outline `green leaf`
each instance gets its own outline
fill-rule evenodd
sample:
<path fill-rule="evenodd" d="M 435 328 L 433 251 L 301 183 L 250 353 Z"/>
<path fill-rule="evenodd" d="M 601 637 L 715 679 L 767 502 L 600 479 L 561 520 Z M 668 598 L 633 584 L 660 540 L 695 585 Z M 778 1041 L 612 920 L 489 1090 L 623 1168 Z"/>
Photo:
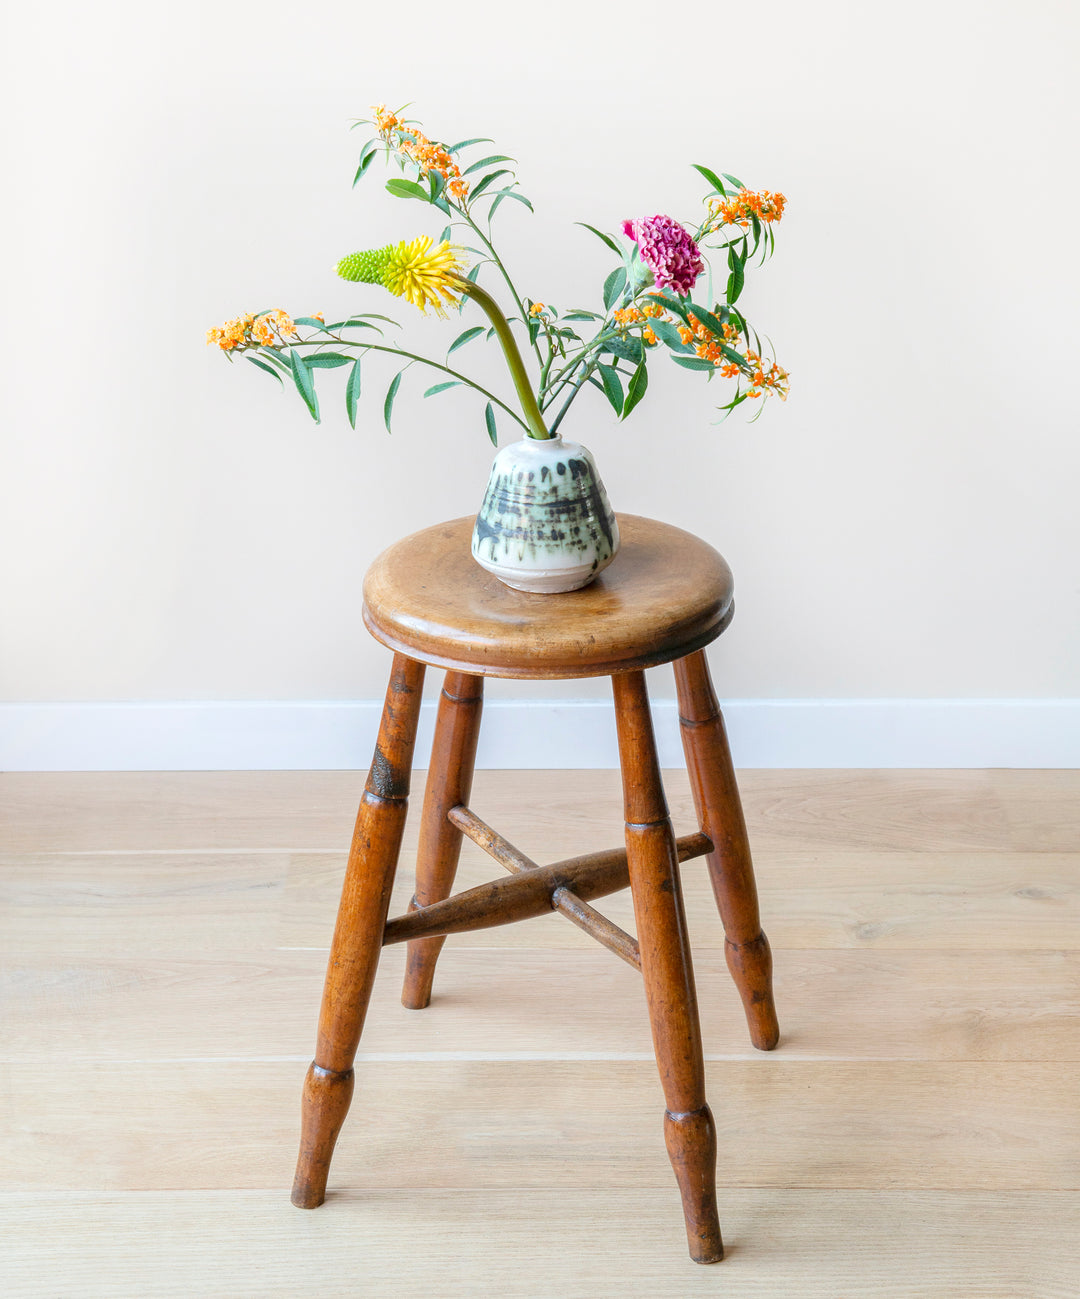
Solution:
<path fill-rule="evenodd" d="M 455 339 L 447 350 L 447 356 L 476 337 L 485 332 L 485 326 L 475 326 L 466 330 Z"/>
<path fill-rule="evenodd" d="M 723 173 L 724 178 L 727 180 L 738 189 L 743 189 L 747 188 L 744 183 L 734 176 L 728 173 Z"/>
<path fill-rule="evenodd" d="M 492 404 L 490 401 L 486 404 L 485 413 L 485 420 L 489 438 L 493 445 L 497 447 L 498 443 L 497 430 L 495 416 Z"/>
<path fill-rule="evenodd" d="M 604 319 L 600 314 L 583 309 L 574 309 L 561 318 L 565 321 L 584 321 L 589 320 L 598 321 Z"/>
<path fill-rule="evenodd" d="M 434 169 L 429 172 L 428 178 L 429 194 L 429 198 L 431 202 L 436 203 L 443 193 L 445 189 L 446 181 L 442 173 Z"/>
<path fill-rule="evenodd" d="M 351 427 L 356 428 L 357 404 L 361 389 L 361 358 L 357 357 L 346 384 L 345 395 L 346 409 Z"/>
<path fill-rule="evenodd" d="M 584 227 L 595 235 L 612 251 L 619 257 L 623 257 L 623 251 L 615 242 L 613 238 L 603 233 L 588 223 L 582 222 L 575 222 L 580 226 Z"/>
<path fill-rule="evenodd" d="M 392 178 L 386 182 L 386 190 L 395 197 L 420 199 L 425 202 L 430 202 L 430 195 L 428 190 L 416 183 L 402 178 Z"/>
<path fill-rule="evenodd" d="M 726 345 L 720 344 L 721 350 L 725 357 L 731 362 L 737 365 L 746 373 L 751 374 L 754 372 L 751 364 L 736 351 Z"/>
<path fill-rule="evenodd" d="M 296 350 L 290 350 L 289 357 L 294 382 L 300 394 L 316 423 L 320 423 L 319 407 L 313 377 L 304 360 Z"/>
<path fill-rule="evenodd" d="M 726 291 L 726 297 L 729 304 L 736 302 L 741 293 L 744 283 L 744 264 L 742 256 L 741 257 L 732 246 L 728 253 L 728 261 L 730 270 Z"/>
<path fill-rule="evenodd" d="M 601 353 L 608 352 L 623 359 L 632 361 L 636 364 L 641 362 L 643 353 L 641 344 L 637 339 L 629 338 L 611 338 L 605 342 L 600 349 Z"/>
<path fill-rule="evenodd" d="M 704 325 L 719 338 L 723 338 L 723 328 L 721 319 L 706 309 L 696 304 L 690 304 L 689 310 L 700 323 Z"/>
<path fill-rule="evenodd" d="M 322 368 L 329 369 L 338 368 L 350 363 L 350 357 L 337 353 L 324 352 L 310 355 L 306 358 L 306 364 L 311 368 Z"/>
<path fill-rule="evenodd" d="M 629 384 L 623 410 L 622 417 L 625 420 L 631 412 L 644 397 L 648 386 L 648 375 L 644 357 L 631 378 Z"/>
<path fill-rule="evenodd" d="M 366 143 L 361 151 L 358 166 L 352 183 L 354 188 L 371 164 L 379 150 L 381 140 L 371 140 Z"/>
<path fill-rule="evenodd" d="M 449 241 L 452 236 L 452 227 L 448 225 L 444 228 L 440 234 L 438 242 L 440 243 Z"/>
<path fill-rule="evenodd" d="M 381 320 L 400 329 L 400 324 L 393 319 L 377 313 L 357 313 L 339 324 L 328 328 L 351 327 L 376 327 L 367 325 L 363 322 L 374 319 Z"/>
<path fill-rule="evenodd" d="M 650 301 L 658 303 L 681 318 L 688 325 L 688 303 L 659 293 L 652 293 L 647 295 Z"/>
<path fill-rule="evenodd" d="M 294 323 L 298 325 L 302 325 L 306 327 L 314 328 L 324 332 L 327 328 L 322 320 L 317 319 L 313 317 L 302 316 L 294 318 Z"/>
<path fill-rule="evenodd" d="M 724 405 L 717 408 L 722 414 L 730 413 L 736 407 L 747 399 L 748 395 L 745 391 L 737 394 L 732 400 Z"/>
<path fill-rule="evenodd" d="M 684 343 L 679 335 L 677 327 L 670 322 L 653 319 L 648 323 L 659 338 L 672 350 L 679 352 L 693 351 L 693 345 Z"/>
<path fill-rule="evenodd" d="M 712 362 L 696 357 L 671 356 L 673 361 L 684 368 L 697 371 L 713 371 L 715 368 Z"/>
<path fill-rule="evenodd" d="M 500 169 L 485 175 L 471 192 L 470 197 L 470 201 L 476 198 L 501 176 L 509 175 L 512 173 L 507 169 Z"/>
<path fill-rule="evenodd" d="M 626 269 L 621 266 L 610 273 L 605 280 L 603 291 L 603 300 L 605 308 L 609 312 L 622 293 L 627 281 Z"/>
<path fill-rule="evenodd" d="M 467 176 L 474 172 L 496 163 L 504 161 L 514 161 L 514 159 L 506 155 L 491 155 L 472 164 L 461 174 Z"/>
<path fill-rule="evenodd" d="M 291 376 L 291 368 L 287 361 L 282 358 L 277 351 L 270 347 L 264 345 L 259 350 L 259 354 L 260 358 L 269 363 L 283 372 Z"/>
<path fill-rule="evenodd" d="M 452 154 L 472 145 L 480 143 L 493 143 L 494 141 L 489 138 L 483 137 L 476 137 L 461 141 L 451 146 L 447 146 L 446 151 Z"/>
<path fill-rule="evenodd" d="M 618 372 L 611 366 L 599 362 L 597 368 L 600 374 L 605 395 L 618 416 L 622 415 L 624 403 L 624 396 L 621 382 Z"/>
<path fill-rule="evenodd" d="M 280 373 L 276 369 L 257 358 L 249 355 L 247 358 L 251 363 L 272 376 L 283 386 L 283 380 Z"/>
<path fill-rule="evenodd" d="M 714 190 L 726 197 L 726 190 L 720 178 L 710 168 L 695 163 L 691 165 L 712 185 Z"/>
<path fill-rule="evenodd" d="M 399 372 L 393 379 L 390 384 L 384 402 L 384 422 L 388 433 L 391 433 L 391 417 L 393 405 L 400 383 L 403 372 Z"/>
<path fill-rule="evenodd" d="M 495 200 L 489 212 L 489 219 L 503 199 L 508 198 L 512 198 L 522 203 L 532 212 L 534 212 L 533 204 L 523 195 L 511 187 L 507 187 L 498 191 Z"/>
<path fill-rule="evenodd" d="M 457 380 L 442 382 L 431 387 L 424 392 L 423 396 L 425 399 L 455 386 L 461 386 L 461 381 Z"/>
<path fill-rule="evenodd" d="M 373 330 L 381 335 L 385 332 L 378 327 L 368 322 L 354 319 L 334 322 L 326 326 L 326 332 L 331 333 L 347 328 L 367 328 Z"/>

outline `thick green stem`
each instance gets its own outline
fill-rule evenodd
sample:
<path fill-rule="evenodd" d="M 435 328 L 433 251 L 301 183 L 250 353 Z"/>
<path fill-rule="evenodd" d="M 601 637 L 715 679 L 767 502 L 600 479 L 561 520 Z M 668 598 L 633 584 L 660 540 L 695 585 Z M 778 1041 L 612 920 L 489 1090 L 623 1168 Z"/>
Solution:
<path fill-rule="evenodd" d="M 472 281 L 461 279 L 457 282 L 461 290 L 473 298 L 491 321 L 503 351 L 528 428 L 529 436 L 541 440 L 546 440 L 552 437 L 545 424 L 526 372 L 523 360 L 506 318 L 496 302 L 487 292 Z"/>
<path fill-rule="evenodd" d="M 491 259 L 502 275 L 510 291 L 522 319 L 526 321 L 527 315 L 523 302 L 504 264 L 496 251 L 489 235 L 485 235 L 466 208 L 458 207 L 454 205 L 490 253 Z M 533 347 L 538 363 L 542 363 L 538 346 L 534 342 Z M 489 232 L 490 230 L 490 215 L 489 217 Z"/>

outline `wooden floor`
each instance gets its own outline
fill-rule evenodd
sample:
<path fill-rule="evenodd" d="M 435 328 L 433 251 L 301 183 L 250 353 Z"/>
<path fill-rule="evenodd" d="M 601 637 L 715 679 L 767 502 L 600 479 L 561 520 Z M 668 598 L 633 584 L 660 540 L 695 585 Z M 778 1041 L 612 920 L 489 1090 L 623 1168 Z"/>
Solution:
<path fill-rule="evenodd" d="M 339 1144 L 326 1206 L 308 1213 L 289 1205 L 300 1093 L 361 776 L 346 772 L 0 776 L 0 981 L 3 1015 L 0 1043 L 0 1294 L 6 1297 L 315 1296 L 789 1297 L 938 1296 L 1007 1299 L 1080 1295 L 1080 772 L 746 772 L 742 780 L 767 930 L 775 950 L 781 1048 L 767 1056 L 750 1049 L 701 860 L 683 867 L 719 1150 L 720 1205 L 728 1258 L 711 1269 L 690 1264 L 661 1126 L 662 1106 L 638 975 L 557 915 L 447 942 L 428 1011 L 401 1009 L 402 948 L 386 949 L 361 1050 L 354 1107 Z M 621 842 L 621 810 L 616 773 L 480 772 L 472 806 L 540 862 Z M 684 773 L 666 777 L 678 833 L 694 828 Z M 467 843 L 459 882 L 470 886 L 500 872 Z M 393 907 L 405 909 L 415 851 L 415 806 Z M 628 894 L 600 904 L 619 923 L 632 929 Z"/>

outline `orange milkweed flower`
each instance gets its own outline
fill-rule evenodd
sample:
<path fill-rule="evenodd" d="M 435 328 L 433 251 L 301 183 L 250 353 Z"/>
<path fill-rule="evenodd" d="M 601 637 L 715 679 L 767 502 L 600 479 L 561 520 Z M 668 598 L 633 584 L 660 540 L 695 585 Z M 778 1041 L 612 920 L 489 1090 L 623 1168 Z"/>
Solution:
<path fill-rule="evenodd" d="M 767 191 L 751 191 L 744 188 L 728 199 L 714 198 L 709 200 L 710 210 L 727 224 L 736 224 L 744 228 L 749 226 L 752 216 L 766 224 L 781 220 L 786 204 L 786 198 L 782 193 Z"/>

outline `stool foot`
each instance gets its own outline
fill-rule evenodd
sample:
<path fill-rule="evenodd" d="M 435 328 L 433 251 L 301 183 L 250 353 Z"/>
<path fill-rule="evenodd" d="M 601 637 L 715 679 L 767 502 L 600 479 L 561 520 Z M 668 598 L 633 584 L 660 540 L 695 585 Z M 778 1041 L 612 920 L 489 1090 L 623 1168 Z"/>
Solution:
<path fill-rule="evenodd" d="M 440 698 L 424 800 L 417 855 L 416 891 L 409 910 L 445 900 L 449 895 L 456 875 L 462 840 L 462 831 L 446 818 L 454 806 L 468 805 L 481 719 L 483 696 L 483 676 L 447 671 Z M 437 960 L 446 936 L 409 941 L 401 1004 L 410 1009 L 423 1009 L 429 1005 Z"/>
<path fill-rule="evenodd" d="M 772 993 L 772 959 L 770 946 L 764 932 L 759 932 L 756 938 L 746 943 L 737 944 L 725 939 L 725 954 L 728 967 L 742 999 L 753 1047 L 766 1052 L 775 1049 L 779 1040 L 779 1028 Z"/>
<path fill-rule="evenodd" d="M 338 1073 L 323 1069 L 313 1062 L 308 1071 L 303 1089 L 301 1142 L 291 1199 L 296 1208 L 314 1209 L 324 1202 L 329 1169 L 337 1138 L 348 1112 L 354 1088 L 354 1070 Z"/>
<path fill-rule="evenodd" d="M 706 1100 L 703 1051 L 675 840 L 661 783 L 645 681 L 642 672 L 630 672 L 612 677 L 624 795 L 626 848 L 643 977 L 657 1063 L 666 1103 L 665 1142 L 680 1189 L 691 1257 L 702 1264 L 721 1260 L 723 1252 L 715 1193 L 716 1135 Z"/>
<path fill-rule="evenodd" d="M 710 1108 L 706 1105 L 696 1112 L 675 1114 L 666 1110 L 664 1121 L 665 1142 L 681 1193 L 690 1255 L 696 1263 L 709 1264 L 721 1261 L 724 1253 L 716 1200 L 715 1171 L 717 1148 L 715 1126 Z"/>
<path fill-rule="evenodd" d="M 416 1010 L 427 1008 L 430 1003 L 436 964 L 446 936 L 440 935 L 431 938 L 411 940 L 407 945 L 406 968 L 401 1001 L 405 1009 Z M 414 898 L 408 910 L 414 910 L 419 906 Z"/>
<path fill-rule="evenodd" d="M 768 942 L 761 928 L 756 887 L 748 836 L 722 714 L 715 696 L 704 651 L 697 651 L 674 664 L 683 743 L 693 796 L 701 829 L 712 839 L 714 850 L 707 858 L 710 880 L 725 932 L 727 963 L 742 1000 L 753 1045 L 760 1050 L 772 1050 L 780 1040 L 772 988 L 772 961 Z"/>
<path fill-rule="evenodd" d="M 328 1172 L 336 1140 L 349 1107 L 354 1082 L 352 1066 L 358 1046 L 377 968 L 407 811 L 412 758 L 422 694 L 424 666 L 397 654 L 391 671 L 375 752 L 358 811 L 324 985 L 315 1057 L 305 1081 L 302 1109 L 302 1133 L 292 1198 L 297 1207 L 314 1208 L 323 1202 Z"/>

